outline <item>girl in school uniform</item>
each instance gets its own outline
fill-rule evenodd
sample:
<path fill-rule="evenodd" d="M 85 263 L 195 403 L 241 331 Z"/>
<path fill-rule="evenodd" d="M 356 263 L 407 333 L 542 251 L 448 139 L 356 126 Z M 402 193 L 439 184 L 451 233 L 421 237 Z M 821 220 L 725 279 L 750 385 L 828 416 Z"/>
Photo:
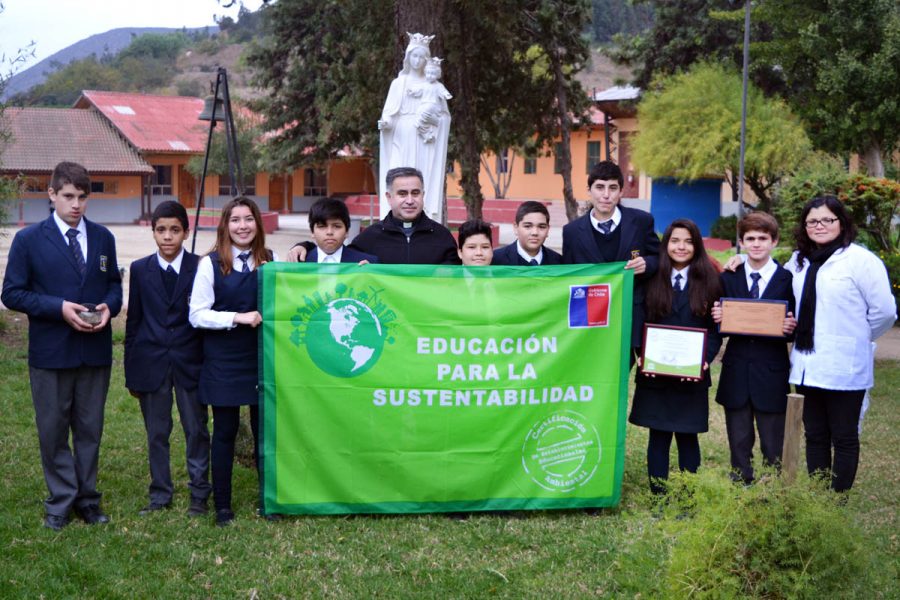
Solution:
<path fill-rule="evenodd" d="M 226 526 L 234 519 L 231 503 L 232 475 L 236 437 L 238 433 L 240 406 L 250 406 L 251 429 L 254 439 L 254 458 L 258 461 L 257 327 L 262 321 L 257 305 L 257 268 L 275 257 L 265 246 L 265 236 L 258 207 L 253 201 L 245 197 L 238 197 L 228 202 L 223 208 L 214 249 L 199 262 L 190 302 L 189 320 L 195 328 L 203 329 L 203 360 L 199 383 L 199 400 L 212 407 L 213 429 L 211 444 L 211 463 L 212 483 L 217 525 Z"/>
<path fill-rule="evenodd" d="M 722 343 L 710 314 L 711 307 L 721 294 L 718 273 L 706 254 L 699 228 L 690 219 L 676 219 L 666 230 L 663 237 L 659 269 L 648 283 L 645 306 L 648 324 L 668 325 L 707 329 L 707 337 L 703 380 L 679 380 L 669 377 L 646 375 L 641 372 L 639 359 L 632 410 L 629 419 L 633 424 L 649 428 L 647 463 L 651 492 L 658 494 L 664 493 L 669 470 L 669 452 L 673 435 L 677 443 L 680 469 L 696 473 L 701 461 L 698 434 L 708 430 L 708 390 L 711 384 L 709 368 Z"/>

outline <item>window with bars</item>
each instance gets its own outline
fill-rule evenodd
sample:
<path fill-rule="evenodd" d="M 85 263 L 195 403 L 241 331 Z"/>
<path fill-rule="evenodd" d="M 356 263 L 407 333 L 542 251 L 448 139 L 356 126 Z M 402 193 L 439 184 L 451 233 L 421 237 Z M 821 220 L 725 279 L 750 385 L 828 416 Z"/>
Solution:
<path fill-rule="evenodd" d="M 219 196 L 232 196 L 230 174 L 226 173 L 219 175 Z M 247 196 L 252 196 L 256 194 L 255 185 L 255 175 L 244 175 L 244 187 L 243 194 Z"/>
<path fill-rule="evenodd" d="M 586 173 L 590 172 L 591 168 L 602 160 L 601 155 L 601 141 L 587 141 L 587 156 Z"/>
<path fill-rule="evenodd" d="M 150 179 L 150 194 L 153 196 L 172 195 L 172 167 L 168 165 L 153 165 L 154 172 Z"/>

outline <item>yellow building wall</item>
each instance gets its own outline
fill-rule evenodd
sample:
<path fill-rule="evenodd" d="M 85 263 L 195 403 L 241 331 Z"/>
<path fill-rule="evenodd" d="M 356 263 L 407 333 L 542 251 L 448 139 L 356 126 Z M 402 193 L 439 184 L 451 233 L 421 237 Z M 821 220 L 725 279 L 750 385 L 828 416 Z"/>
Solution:
<path fill-rule="evenodd" d="M 556 140 L 552 148 L 545 147 L 541 156 L 536 158 L 536 172 L 532 174 L 525 174 L 525 158 L 518 154 L 511 163 L 512 177 L 506 198 L 520 200 L 562 200 L 563 179 L 561 174 L 554 173 L 555 158 L 553 151 L 560 140 Z M 606 142 L 603 127 L 584 130 L 574 130 L 571 135 L 572 181 L 575 198 L 580 201 L 588 200 L 587 176 L 591 165 L 588 165 L 588 142 L 600 142 L 600 160 L 606 159 Z M 457 197 L 462 196 L 462 189 L 459 184 L 460 168 L 456 162 L 453 172 L 447 177 L 447 196 Z M 479 181 L 485 198 L 495 198 L 495 192 L 489 176 L 482 164 Z M 642 173 L 634 173 L 639 182 L 639 197 L 648 198 L 651 179 Z M 617 131 L 636 131 L 637 127 L 636 119 L 621 119 L 616 122 Z M 496 177 L 496 155 L 487 152 L 483 157 Z M 613 152 L 612 159 L 618 161 L 617 148 L 617 132 L 613 132 Z"/>

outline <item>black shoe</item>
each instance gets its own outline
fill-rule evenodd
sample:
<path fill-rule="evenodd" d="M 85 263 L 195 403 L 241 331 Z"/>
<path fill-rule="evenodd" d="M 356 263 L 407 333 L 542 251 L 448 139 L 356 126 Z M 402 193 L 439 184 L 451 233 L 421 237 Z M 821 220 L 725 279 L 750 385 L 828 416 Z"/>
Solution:
<path fill-rule="evenodd" d="M 110 520 L 108 516 L 102 512 L 98 505 L 93 504 L 80 507 L 76 507 L 75 510 L 76 514 L 88 525 L 103 524 L 108 523 Z"/>
<path fill-rule="evenodd" d="M 171 508 L 171 502 L 164 503 L 160 503 L 151 501 L 151 502 L 140 510 L 138 514 L 142 516 L 145 516 L 154 512 L 165 510 Z"/>
<path fill-rule="evenodd" d="M 190 517 L 196 517 L 206 515 L 208 511 L 207 499 L 192 497 L 187 513 Z"/>
<path fill-rule="evenodd" d="M 235 515 L 233 511 L 229 509 L 218 509 L 216 511 L 215 522 L 217 526 L 222 527 L 229 526 L 234 519 Z"/>
<path fill-rule="evenodd" d="M 69 518 L 61 516 L 46 514 L 43 525 L 47 528 L 51 529 L 55 531 L 60 531 L 69 524 Z"/>

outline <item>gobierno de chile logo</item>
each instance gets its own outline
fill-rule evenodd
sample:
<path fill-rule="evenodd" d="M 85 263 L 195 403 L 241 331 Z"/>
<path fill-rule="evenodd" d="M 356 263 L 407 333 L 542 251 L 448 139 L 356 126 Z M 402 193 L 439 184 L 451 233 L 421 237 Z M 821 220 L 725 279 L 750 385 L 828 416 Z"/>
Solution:
<path fill-rule="evenodd" d="M 341 283 L 336 285 L 333 292 L 316 291 L 311 295 L 304 295 L 301 304 L 291 319 L 294 329 L 290 337 L 292 343 L 298 347 L 305 345 L 310 358 L 319 369 L 333 376 L 344 378 L 356 377 L 368 371 L 378 362 L 386 342 L 392 344 L 394 340 L 390 333 L 397 318 L 397 314 L 380 300 L 381 290 L 371 287 L 358 290 Z"/>

